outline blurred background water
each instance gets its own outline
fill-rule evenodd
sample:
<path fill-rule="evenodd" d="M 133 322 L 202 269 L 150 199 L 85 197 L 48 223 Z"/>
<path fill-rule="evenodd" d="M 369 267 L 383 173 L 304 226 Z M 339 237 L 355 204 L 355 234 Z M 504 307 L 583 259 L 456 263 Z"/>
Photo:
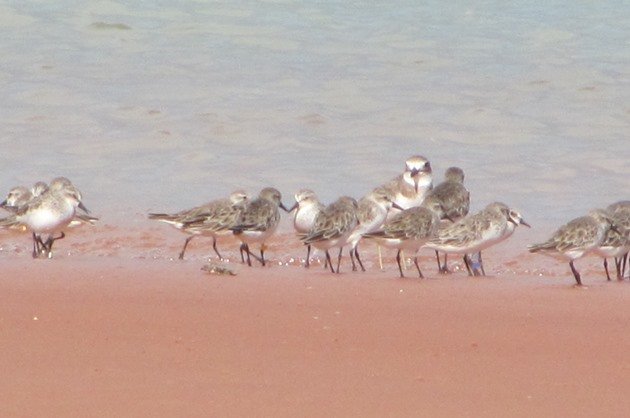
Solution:
<path fill-rule="evenodd" d="M 406 157 L 422 153 L 432 161 L 437 183 L 448 166 L 457 165 L 465 169 L 474 212 L 496 199 L 518 208 L 533 226 L 556 226 L 591 209 L 630 197 L 630 49 L 629 44 L 630 4 L 622 1 L 528 1 L 509 4 L 499 1 L 302 2 L 296 1 L 94 1 L 47 1 L 0 2 L 0 86 L 2 90 L 0 134 L 2 175 L 0 190 L 64 174 L 83 191 L 85 204 L 107 224 L 142 219 L 147 211 L 177 211 L 222 196 L 239 187 L 254 193 L 268 184 L 280 188 L 288 205 L 299 187 L 313 188 L 326 203 L 343 194 L 359 197 L 402 171 Z M 540 228 L 531 235 L 541 238 L 550 232 Z"/>

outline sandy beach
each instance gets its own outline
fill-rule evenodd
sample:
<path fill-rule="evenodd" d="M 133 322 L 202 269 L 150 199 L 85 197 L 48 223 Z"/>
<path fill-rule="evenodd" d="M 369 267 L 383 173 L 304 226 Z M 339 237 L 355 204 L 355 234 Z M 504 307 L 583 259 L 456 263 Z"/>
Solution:
<path fill-rule="evenodd" d="M 12 187 L 66 176 L 81 190 L 83 202 L 99 223 L 67 230 L 67 237 L 55 244 L 53 260 L 32 260 L 30 233 L 0 230 L 0 417 L 252 417 L 630 417 L 630 280 L 606 282 L 601 260 L 593 257 L 576 261 L 586 287 L 577 289 L 568 264 L 528 253 L 525 246 L 542 241 L 571 219 L 629 197 L 630 123 L 627 30 L 630 3 L 607 0 L 595 2 L 373 2 L 181 2 L 59 1 L 0 3 L 0 35 L 2 42 L 0 147 L 0 201 Z M 213 253 L 209 238 L 192 240 L 184 261 L 176 260 L 186 236 L 170 227 L 147 219 L 147 213 L 176 213 L 243 189 L 253 197 L 270 185 L 280 190 L 288 207 L 298 189 L 311 188 L 326 205 L 343 195 L 359 198 L 401 173 L 412 154 L 430 159 L 434 185 L 442 181 L 448 166 L 463 168 L 473 213 L 497 200 L 520 212 L 533 228 L 519 228 L 509 240 L 483 252 L 487 278 L 468 278 L 455 256 L 453 275 L 438 277 L 432 251 L 422 251 L 421 266 L 428 279 L 399 278 L 393 252 L 385 252 L 385 271 L 378 270 L 374 246 L 359 244 L 367 273 L 352 273 L 346 258 L 340 275 L 330 274 L 317 264 L 307 271 L 299 263 L 305 253 L 286 214 L 269 245 L 267 268 L 241 266 L 235 238 L 220 239 L 219 246 L 235 276 L 209 274 L 201 269 Z"/>
<path fill-rule="evenodd" d="M 589 285 L 583 289 L 575 288 L 569 273 L 560 278 L 514 275 L 469 278 L 461 272 L 439 278 L 428 261 L 424 262 L 429 279 L 395 278 L 395 265 L 388 264 L 384 272 L 328 274 L 319 265 L 307 270 L 297 266 L 246 267 L 234 262 L 227 264 L 237 275 L 213 275 L 201 270 L 202 262 L 59 255 L 54 260 L 33 260 L 26 254 L 18 254 L 2 261 L 0 320 L 1 416 L 310 416 L 626 416 L 630 406 L 626 388 L 630 387 L 629 282 L 606 282 L 601 271 L 586 269 Z"/>

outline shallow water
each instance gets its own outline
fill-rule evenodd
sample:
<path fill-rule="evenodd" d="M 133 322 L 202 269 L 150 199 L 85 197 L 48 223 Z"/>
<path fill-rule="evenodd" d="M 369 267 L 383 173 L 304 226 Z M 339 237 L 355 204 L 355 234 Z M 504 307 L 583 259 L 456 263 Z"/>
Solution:
<path fill-rule="evenodd" d="M 108 224 L 131 222 L 143 229 L 146 211 L 177 211 L 243 188 L 253 193 L 270 184 L 280 188 L 288 202 L 297 188 L 312 187 L 327 203 L 343 193 L 358 197 L 402 171 L 405 158 L 418 153 L 431 158 L 438 182 L 447 166 L 459 165 L 466 171 L 474 211 L 497 199 L 519 208 L 533 228 L 526 236 L 532 240 L 545 237 L 550 229 L 592 208 L 630 197 L 630 154 L 627 135 L 630 130 L 629 50 L 626 46 L 630 7 L 622 1 L 547 2 L 533 1 L 518 5 L 487 1 L 474 6 L 439 2 L 401 2 L 397 6 L 360 3 L 275 1 L 253 3 L 170 1 L 152 2 L 74 1 L 7 3 L 0 7 L 2 122 L 0 129 L 2 175 L 0 190 L 65 174 L 83 191 L 85 204 Z"/>

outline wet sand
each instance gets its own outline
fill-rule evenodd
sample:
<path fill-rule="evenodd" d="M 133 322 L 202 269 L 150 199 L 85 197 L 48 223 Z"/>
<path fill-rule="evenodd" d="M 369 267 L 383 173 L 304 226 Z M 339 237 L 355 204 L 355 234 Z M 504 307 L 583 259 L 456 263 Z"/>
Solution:
<path fill-rule="evenodd" d="M 553 277 L 517 274 L 468 279 L 462 272 L 438 278 L 430 261 L 422 261 L 429 279 L 397 279 L 395 266 L 388 263 L 385 272 L 328 274 L 317 265 L 307 271 L 299 266 L 252 268 L 230 263 L 237 276 L 211 275 L 201 270 L 202 262 L 59 255 L 54 260 L 31 260 L 25 253 L 4 255 L 0 283 L 0 370 L 1 416 L 370 416 L 626 416 L 630 410 L 629 302 L 630 282 L 606 282 L 601 272 L 586 268 L 588 288 L 576 289 L 569 274 Z"/>

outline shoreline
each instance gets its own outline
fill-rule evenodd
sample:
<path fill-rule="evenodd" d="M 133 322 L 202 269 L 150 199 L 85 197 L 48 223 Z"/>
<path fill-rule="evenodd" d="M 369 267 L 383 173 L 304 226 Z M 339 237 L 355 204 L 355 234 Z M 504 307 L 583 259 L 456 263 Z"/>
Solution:
<path fill-rule="evenodd" d="M 55 243 L 53 259 L 104 259 L 176 261 L 187 235 L 169 226 L 139 218 L 136 222 L 104 223 L 66 229 L 66 238 Z M 540 240 L 548 234 L 523 228 L 507 240 L 484 251 L 484 264 L 489 274 L 504 275 L 516 274 L 555 277 L 563 276 L 570 272 L 568 264 L 548 256 L 528 253 L 527 245 Z M 267 241 L 266 258 L 275 266 L 298 267 L 304 263 L 307 248 L 296 238 L 288 219 L 283 219 L 280 230 Z M 21 231 L 3 230 L 0 239 L 0 260 L 29 259 L 32 248 L 31 234 Z M 191 241 L 187 248 L 185 260 L 199 262 L 220 262 L 212 249 L 211 238 L 200 236 Z M 232 236 L 222 236 L 217 239 L 218 248 L 232 267 L 240 265 L 239 247 L 240 242 Z M 368 273 L 378 272 L 377 247 L 374 243 L 364 242 L 358 247 Z M 603 274 L 603 260 L 592 254 L 577 261 L 576 265 L 580 271 L 584 269 L 589 276 Z M 432 276 L 440 277 L 435 271 L 436 263 L 433 250 L 423 248 L 418 252 L 422 270 Z M 396 271 L 395 250 L 383 248 L 383 264 L 386 271 L 393 267 Z M 460 256 L 450 255 L 449 264 L 458 272 L 465 269 Z M 350 272 L 350 261 L 345 247 L 342 262 L 342 272 Z M 323 263 L 323 254 L 314 249 L 312 255 L 316 263 Z M 415 268 L 408 271 L 412 278 L 415 274 Z M 256 247 L 252 250 L 256 252 L 260 249 Z"/>

